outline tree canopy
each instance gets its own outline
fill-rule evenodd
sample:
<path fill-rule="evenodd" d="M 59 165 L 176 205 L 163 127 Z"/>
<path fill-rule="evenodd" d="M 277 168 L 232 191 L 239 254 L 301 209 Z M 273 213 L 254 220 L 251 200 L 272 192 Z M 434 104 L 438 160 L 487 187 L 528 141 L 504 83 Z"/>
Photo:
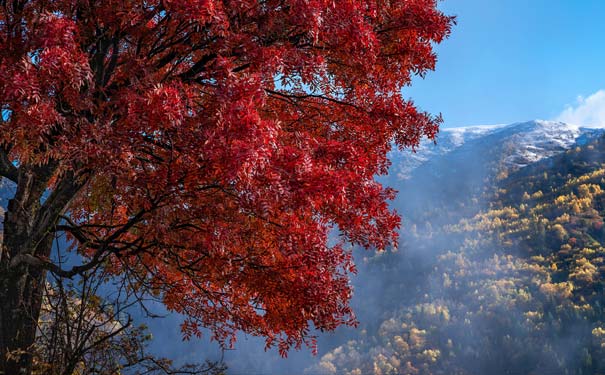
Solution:
<path fill-rule="evenodd" d="M 277 344 L 284 355 L 289 348 L 313 344 L 310 327 L 326 330 L 356 322 L 348 303 L 352 293 L 347 276 L 355 270 L 346 242 L 381 249 L 395 241 L 399 218 L 386 204 L 395 192 L 374 181 L 375 176 L 387 172 L 390 147 L 415 147 L 423 136 L 434 138 L 441 120 L 402 98 L 401 90 L 412 78 L 436 67 L 433 46 L 448 36 L 453 19 L 437 9 L 436 0 L 372 1 L 282 0 L 201 0 L 173 1 L 17 0 L 0 2 L 0 174 L 17 185 L 6 212 L 1 262 L 2 301 L 0 339 L 3 349 L 28 346 L 14 338 L 21 329 L 31 333 L 40 310 L 42 281 L 47 271 L 66 279 L 101 266 L 113 275 L 127 275 L 140 290 L 160 296 L 168 309 L 188 316 L 182 327 L 185 338 L 200 334 L 201 327 L 210 327 L 216 340 L 229 345 L 238 330 L 266 337 L 268 347 Z M 67 268 L 50 257 L 52 240 L 64 232 L 83 263 Z M 327 237 L 334 227 L 342 234 L 339 242 L 330 244 Z M 30 318 L 10 318 L 15 311 L 29 311 Z"/>

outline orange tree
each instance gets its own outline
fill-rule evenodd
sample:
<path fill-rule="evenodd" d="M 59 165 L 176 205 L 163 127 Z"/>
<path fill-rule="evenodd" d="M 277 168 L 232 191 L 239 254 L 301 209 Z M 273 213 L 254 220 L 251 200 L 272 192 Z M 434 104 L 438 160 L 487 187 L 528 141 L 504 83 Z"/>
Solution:
<path fill-rule="evenodd" d="M 441 119 L 420 111 L 401 97 L 400 89 L 411 82 L 411 76 L 434 68 L 436 58 L 431 46 L 448 36 L 453 20 L 436 9 L 436 0 L 262 0 L 12 0 L 0 2 L 0 174 L 17 188 L 6 209 L 0 268 L 0 369 L 9 374 L 28 373 L 46 273 L 68 279 L 101 266 L 107 271 L 136 281 L 132 286 L 161 297 L 168 309 L 187 315 L 182 327 L 185 338 L 200 334 L 200 327 L 209 327 L 218 341 L 229 346 L 238 330 L 265 337 L 268 346 L 277 345 L 283 355 L 291 346 L 313 345 L 310 327 L 326 330 L 356 322 L 349 306 L 351 291 L 347 275 L 355 270 L 344 241 L 381 248 L 394 241 L 399 217 L 386 206 L 395 193 L 374 181 L 374 176 L 386 173 L 390 146 L 414 147 L 422 136 L 434 137 Z M 65 232 L 81 264 L 65 267 L 51 257 L 52 239 Z M 342 243 L 328 244 L 328 232 L 336 226 L 342 234 Z"/>

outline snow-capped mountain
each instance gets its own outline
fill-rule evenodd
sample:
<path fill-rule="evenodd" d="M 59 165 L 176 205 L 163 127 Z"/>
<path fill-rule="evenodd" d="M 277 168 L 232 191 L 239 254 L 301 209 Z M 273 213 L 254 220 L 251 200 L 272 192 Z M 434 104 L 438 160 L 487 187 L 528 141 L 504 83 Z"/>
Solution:
<path fill-rule="evenodd" d="M 408 150 L 393 150 L 390 156 L 392 163 L 390 174 L 398 179 L 407 179 L 420 166 L 456 151 L 465 154 L 479 148 L 488 150 L 495 148 L 501 150 L 501 161 L 504 165 L 513 169 L 517 169 L 545 158 L 553 156 L 568 149 L 577 143 L 581 144 L 587 140 L 599 134 L 603 134 L 605 129 L 584 128 L 560 122 L 538 120 L 504 125 L 494 125 L 453 128 L 443 128 L 435 141 L 424 140 L 415 152 Z"/>

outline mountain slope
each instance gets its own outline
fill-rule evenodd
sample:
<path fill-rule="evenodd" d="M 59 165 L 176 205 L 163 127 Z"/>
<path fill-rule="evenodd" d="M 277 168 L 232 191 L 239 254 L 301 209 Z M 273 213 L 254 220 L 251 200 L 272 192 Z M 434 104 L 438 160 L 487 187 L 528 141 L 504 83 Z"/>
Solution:
<path fill-rule="evenodd" d="M 358 287 L 365 303 L 382 311 L 363 322 L 357 337 L 348 341 L 321 357 L 308 373 L 348 374 L 605 374 L 605 188 L 605 141 L 600 130 L 574 129 L 563 124 L 532 122 L 499 128 L 432 159 L 412 172 L 409 179 L 395 185 L 403 192 L 397 202 L 405 220 L 399 252 L 383 254 L 367 261 L 366 275 L 379 275 L 383 283 L 371 293 L 363 293 L 364 285 Z"/>

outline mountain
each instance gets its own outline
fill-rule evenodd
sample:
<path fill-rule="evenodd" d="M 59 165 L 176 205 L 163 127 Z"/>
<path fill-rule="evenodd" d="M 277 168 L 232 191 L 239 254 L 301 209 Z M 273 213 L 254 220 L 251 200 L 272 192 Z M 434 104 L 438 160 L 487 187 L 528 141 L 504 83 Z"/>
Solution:
<path fill-rule="evenodd" d="M 417 150 L 395 150 L 391 152 L 392 167 L 390 173 L 400 179 L 409 179 L 414 170 L 428 162 L 450 154 L 455 151 L 496 147 L 506 166 L 513 169 L 522 167 L 559 153 L 578 143 L 582 144 L 598 135 L 603 133 L 604 129 L 584 128 L 560 122 L 537 120 L 506 125 L 491 125 L 450 128 L 442 128 L 435 141 L 423 140 Z"/>
<path fill-rule="evenodd" d="M 575 374 L 605 374 L 605 139 L 603 130 L 578 128 L 562 123 L 534 121 L 504 126 L 448 130 L 440 138 L 457 137 L 448 144 L 432 148 L 429 159 L 417 165 L 404 177 L 392 173 L 385 180 L 401 192 L 393 204 L 404 219 L 398 250 L 365 257 L 356 286 L 356 303 L 362 307 L 360 314 L 361 326 L 355 337 L 349 337 L 323 355 L 306 372 L 310 374 L 465 374 Z M 409 160 L 402 152 L 391 170 L 401 171 L 400 164 Z"/>
<path fill-rule="evenodd" d="M 485 126 L 443 129 L 439 135 L 435 144 L 425 141 L 414 153 L 410 150 L 393 151 L 391 156 L 392 164 L 389 175 L 380 180 L 400 192 L 393 205 L 404 216 L 404 222 L 413 223 L 429 221 L 433 224 L 453 223 L 462 215 L 470 215 L 486 203 L 487 195 L 491 194 L 498 181 L 516 171 L 545 159 L 551 158 L 571 148 L 583 145 L 605 133 L 605 129 L 583 128 L 559 122 L 537 120 L 506 125 Z"/>

